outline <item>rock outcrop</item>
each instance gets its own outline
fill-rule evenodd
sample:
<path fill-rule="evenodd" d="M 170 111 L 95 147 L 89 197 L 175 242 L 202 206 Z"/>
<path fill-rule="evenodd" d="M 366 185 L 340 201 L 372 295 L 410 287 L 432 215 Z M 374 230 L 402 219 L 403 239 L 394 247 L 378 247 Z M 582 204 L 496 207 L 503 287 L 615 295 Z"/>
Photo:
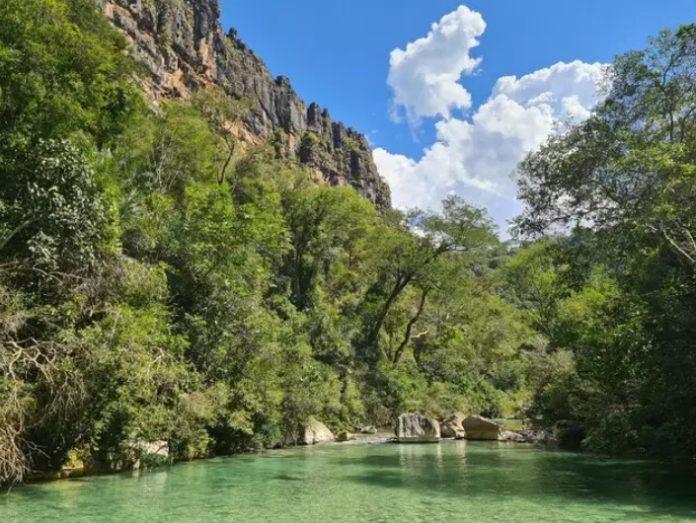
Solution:
<path fill-rule="evenodd" d="M 463 423 L 464 433 L 464 438 L 472 440 L 488 440 L 507 441 L 521 443 L 529 442 L 529 438 L 526 435 L 504 429 L 501 425 L 487 418 L 477 415 L 473 415 L 466 418 Z"/>
<path fill-rule="evenodd" d="M 388 209 L 391 204 L 389 188 L 377 171 L 369 144 L 365 136 L 339 122 L 332 121 L 327 110 L 313 104 L 307 106 L 294 91 L 288 79 L 282 76 L 273 78 L 262 60 L 240 40 L 234 30 L 224 33 L 220 25 L 220 11 L 218 0 L 96 0 L 109 20 L 129 39 L 132 56 L 144 66 L 147 76 L 142 79 L 153 100 L 171 97 L 185 98 L 202 86 L 217 85 L 234 98 L 251 101 L 252 108 L 241 124 L 232 127 L 239 140 L 252 143 L 272 143 L 279 157 L 295 158 L 312 169 L 326 184 L 334 186 L 351 186 L 381 209 Z"/>
<path fill-rule="evenodd" d="M 440 438 L 440 426 L 436 419 L 421 414 L 407 413 L 399 416 L 395 429 L 395 434 L 398 442 L 437 442 Z"/>
<path fill-rule="evenodd" d="M 444 420 L 440 424 L 441 436 L 445 438 L 454 438 L 461 439 L 465 437 L 465 431 L 463 425 L 466 416 L 460 412 L 456 412 Z"/>
<path fill-rule="evenodd" d="M 334 441 L 335 437 L 328 427 L 323 423 L 314 418 L 310 418 L 305 427 L 302 443 L 306 445 L 313 445 L 319 443 Z"/>
<path fill-rule="evenodd" d="M 463 425 L 466 439 L 477 440 L 502 440 L 504 433 L 503 428 L 498 424 L 491 420 L 478 415 L 471 415 L 465 419 Z"/>
<path fill-rule="evenodd" d="M 95 454 L 88 453 L 84 456 L 83 471 L 88 474 L 134 470 L 170 463 L 170 451 L 168 442 L 164 440 L 149 440 L 140 438 L 124 440 L 118 447 L 103 453 Z"/>

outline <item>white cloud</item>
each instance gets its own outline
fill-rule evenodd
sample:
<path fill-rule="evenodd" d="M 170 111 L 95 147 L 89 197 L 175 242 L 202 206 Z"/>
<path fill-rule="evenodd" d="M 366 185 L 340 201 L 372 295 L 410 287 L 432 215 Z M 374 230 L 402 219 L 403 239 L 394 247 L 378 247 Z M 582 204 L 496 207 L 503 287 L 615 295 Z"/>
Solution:
<path fill-rule="evenodd" d="M 474 72 L 482 59 L 470 57 L 469 51 L 478 45 L 477 37 L 484 33 L 486 25 L 481 15 L 462 5 L 455 11 L 446 15 L 438 22 L 433 24 L 430 31 L 426 36 L 408 44 L 405 49 L 394 49 L 390 56 L 390 68 L 388 83 L 394 91 L 394 105 L 404 109 L 410 122 L 415 123 L 421 118 L 438 116 L 449 117 L 452 109 L 468 109 L 471 105 L 471 95 L 459 82 L 462 75 Z"/>
<path fill-rule="evenodd" d="M 576 61 L 569 63 L 561 62 L 520 77 L 504 76 L 497 81 L 489 98 L 468 119 L 452 118 L 444 108 L 463 107 L 461 100 L 437 98 L 429 108 L 425 100 L 431 95 L 426 84 L 408 83 L 410 90 L 395 93 L 395 100 L 404 106 L 408 113 L 421 116 L 438 114 L 442 117 L 435 125 L 437 136 L 436 142 L 425 149 L 421 158 L 416 160 L 381 149 L 375 150 L 375 160 L 380 172 L 390 184 L 395 205 L 401 208 L 417 206 L 423 208 L 437 208 L 441 200 L 450 193 L 461 194 L 471 203 L 487 207 L 491 215 L 504 231 L 506 222 L 520 212 L 521 204 L 516 199 L 516 187 L 513 175 L 516 166 L 526 153 L 540 145 L 548 136 L 588 117 L 601 98 L 599 87 L 606 67 L 601 64 Z M 419 70 L 428 71 L 436 69 L 427 64 L 430 54 L 409 52 L 413 45 L 424 46 L 435 38 L 434 34 L 447 33 L 449 42 L 469 42 L 461 48 L 443 46 L 433 62 L 459 62 L 460 71 L 473 41 L 482 32 L 473 32 L 467 23 L 447 24 L 448 30 L 443 30 L 443 22 L 449 18 L 473 20 L 480 19 L 479 28 L 486 28 L 479 14 L 461 7 L 435 24 L 427 37 L 408 45 L 405 54 L 419 57 Z M 393 76 L 395 50 L 392 54 L 390 80 Z M 457 38 L 452 32 L 462 33 Z"/>

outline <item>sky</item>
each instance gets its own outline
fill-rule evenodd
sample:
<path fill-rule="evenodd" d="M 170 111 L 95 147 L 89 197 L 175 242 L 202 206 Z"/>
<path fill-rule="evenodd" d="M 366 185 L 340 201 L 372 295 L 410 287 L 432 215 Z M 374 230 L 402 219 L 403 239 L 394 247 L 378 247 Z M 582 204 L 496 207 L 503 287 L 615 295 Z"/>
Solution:
<path fill-rule="evenodd" d="M 465 2 L 446 0 L 221 0 L 223 28 L 236 27 L 241 38 L 264 59 L 272 74 L 288 76 L 298 94 L 308 102 L 316 101 L 335 118 L 363 132 L 373 145 L 377 167 L 390 184 L 395 206 L 437 209 L 442 198 L 457 193 L 476 206 L 486 207 L 504 235 L 509 221 L 523 209 L 516 197 L 514 165 L 551 135 L 587 117 L 602 97 L 602 81 L 606 66 L 616 54 L 645 47 L 649 36 L 661 30 L 696 21 L 696 0 L 473 0 Z"/>

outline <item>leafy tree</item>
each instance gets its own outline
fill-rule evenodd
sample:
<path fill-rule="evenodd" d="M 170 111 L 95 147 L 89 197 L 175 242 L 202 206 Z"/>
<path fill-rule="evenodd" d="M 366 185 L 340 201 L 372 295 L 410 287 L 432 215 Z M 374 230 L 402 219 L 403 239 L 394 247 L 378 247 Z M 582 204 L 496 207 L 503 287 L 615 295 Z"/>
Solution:
<path fill-rule="evenodd" d="M 2 147 L 20 148 L 29 140 L 65 137 L 72 133 L 87 133 L 99 143 L 106 141 L 123 127 L 128 117 L 139 105 L 139 96 L 128 78 L 134 68 L 132 62 L 124 56 L 125 39 L 113 29 L 98 11 L 94 3 L 87 0 L 7 0 L 0 12 L 0 112 Z"/>
<path fill-rule="evenodd" d="M 195 93 L 193 102 L 203 115 L 211 128 L 222 140 L 225 145 L 227 152 L 226 156 L 219 170 L 217 177 L 218 183 L 222 184 L 226 178 L 228 169 L 234 157 L 237 142 L 234 126 L 252 107 L 251 101 L 242 100 L 234 100 L 221 89 L 213 86 L 209 86 Z"/>
<path fill-rule="evenodd" d="M 376 256 L 376 279 L 366 298 L 366 334 L 364 342 L 366 356 L 374 358 L 377 353 L 379 336 L 390 311 L 405 290 L 414 285 L 421 285 L 420 299 L 424 305 L 417 306 L 415 322 L 422 313 L 427 297 L 432 267 L 446 254 L 457 254 L 467 262 L 477 259 L 495 244 L 496 239 L 489 219 L 483 211 L 470 206 L 456 196 L 443 201 L 443 215 L 425 213 L 417 211 L 407 216 L 404 224 L 394 225 L 376 240 L 378 246 L 374 252 Z M 410 339 L 411 325 L 407 328 L 406 341 Z M 409 228 L 415 230 L 417 234 L 411 234 Z"/>
<path fill-rule="evenodd" d="M 552 298 L 544 323 L 554 327 L 546 330 L 552 346 L 566 348 L 573 353 L 578 373 L 570 380 L 578 390 L 562 389 L 574 398 L 574 407 L 563 411 L 584 422 L 588 432 L 586 446 L 601 451 L 693 456 L 696 451 L 691 435 L 693 394 L 693 325 L 684 315 L 694 312 L 695 225 L 694 220 L 694 110 L 696 91 L 696 28 L 690 24 L 674 32 L 663 31 L 645 51 L 630 52 L 615 59 L 607 98 L 587 122 L 552 140 L 521 163 L 521 195 L 528 207 L 519 224 L 523 232 L 534 234 L 559 228 L 571 233 L 558 252 L 534 265 L 547 267 L 540 273 L 520 259 L 512 271 L 522 278 L 524 288 L 538 287 L 538 282 L 560 278 L 566 289 Z M 580 249 L 582 245 L 592 248 L 589 256 Z M 532 247 L 529 254 L 544 247 Z"/>
<path fill-rule="evenodd" d="M 39 271 L 43 276 L 49 276 L 53 273 L 79 271 L 94 265 L 100 249 L 106 240 L 107 212 L 103 196 L 96 183 L 93 170 L 84 154 L 69 142 L 49 140 L 40 142 L 30 156 L 12 162 L 14 175 L 0 191 L 3 203 L 0 216 L 7 229 L 0 245 L 0 251 L 10 259 L 15 258 L 23 261 L 29 270 Z"/>

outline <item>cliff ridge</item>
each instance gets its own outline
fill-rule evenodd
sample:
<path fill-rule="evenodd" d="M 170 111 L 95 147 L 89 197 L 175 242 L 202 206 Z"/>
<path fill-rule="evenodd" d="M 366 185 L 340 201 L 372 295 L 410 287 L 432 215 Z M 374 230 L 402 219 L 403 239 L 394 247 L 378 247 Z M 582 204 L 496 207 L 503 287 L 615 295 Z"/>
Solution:
<path fill-rule="evenodd" d="M 133 56 L 146 70 L 145 86 L 153 100 L 175 97 L 186 98 L 196 89 L 206 85 L 217 85 L 234 98 L 251 100 L 253 107 L 235 132 L 240 140 L 251 143 L 273 142 L 280 154 L 297 160 L 313 169 L 327 184 L 334 186 L 351 186 L 381 209 L 389 208 L 391 204 L 389 187 L 379 174 L 373 160 L 371 148 L 365 136 L 340 122 L 333 122 L 327 110 L 314 104 L 307 105 L 294 91 L 288 79 L 283 76 L 273 77 L 262 60 L 239 39 L 235 30 L 224 33 L 220 24 L 220 9 L 218 0 L 99 0 L 104 13 L 115 26 L 124 33 L 131 45 Z"/>

